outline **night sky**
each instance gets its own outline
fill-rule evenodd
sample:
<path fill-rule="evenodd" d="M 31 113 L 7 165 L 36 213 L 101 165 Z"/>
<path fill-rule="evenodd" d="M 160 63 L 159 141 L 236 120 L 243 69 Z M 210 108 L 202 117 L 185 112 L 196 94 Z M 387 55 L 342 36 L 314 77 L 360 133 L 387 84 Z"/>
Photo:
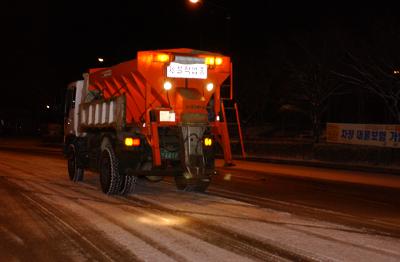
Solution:
<path fill-rule="evenodd" d="M 399 37 L 399 29 L 398 7 L 388 2 L 380 1 L 375 4 L 352 4 L 333 1 L 233 1 L 213 0 L 196 7 L 189 6 L 185 0 L 143 1 L 59 1 L 8 1 L 2 4 L 1 13 L 2 45 L 2 62 L 4 70 L 2 74 L 2 97 L 1 114 L 20 115 L 22 103 L 25 111 L 39 115 L 46 104 L 52 104 L 58 111 L 62 110 L 63 94 L 68 83 L 81 78 L 82 73 L 89 68 L 100 66 L 96 59 L 100 56 L 104 58 L 106 66 L 134 58 L 138 50 L 146 50 L 184 47 L 221 52 L 231 56 L 235 64 L 235 87 L 240 100 L 251 99 L 242 90 L 262 89 L 267 85 L 272 86 L 271 96 L 277 96 L 285 80 L 287 60 L 297 63 L 302 61 L 302 49 L 317 50 L 324 42 L 330 56 L 336 56 L 345 50 L 355 50 L 371 48 L 372 53 L 388 48 L 378 45 L 389 42 L 400 43 L 399 39 L 392 39 L 392 35 Z"/>

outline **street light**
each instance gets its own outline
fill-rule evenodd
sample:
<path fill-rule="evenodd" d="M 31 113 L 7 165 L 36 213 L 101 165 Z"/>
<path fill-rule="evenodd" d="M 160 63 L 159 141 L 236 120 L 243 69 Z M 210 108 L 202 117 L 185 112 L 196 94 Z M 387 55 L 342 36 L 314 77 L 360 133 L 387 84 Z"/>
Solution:
<path fill-rule="evenodd" d="M 104 61 L 105 60 L 101 57 L 98 57 L 97 61 L 98 59 L 98 62 L 103 63 Z"/>
<path fill-rule="evenodd" d="M 227 12 L 229 11 L 228 8 L 220 4 L 218 4 L 210 0 L 187 0 L 190 2 L 188 3 L 195 4 L 209 4 L 213 6 L 221 9 Z M 229 18 L 229 15 L 228 16 Z"/>

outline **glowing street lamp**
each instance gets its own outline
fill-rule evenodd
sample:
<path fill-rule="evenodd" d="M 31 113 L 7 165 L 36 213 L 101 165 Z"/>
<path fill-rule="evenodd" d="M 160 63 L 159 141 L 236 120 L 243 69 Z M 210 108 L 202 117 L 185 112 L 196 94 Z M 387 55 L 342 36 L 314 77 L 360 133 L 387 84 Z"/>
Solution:
<path fill-rule="evenodd" d="M 212 6 L 216 8 L 218 8 L 228 13 L 229 13 L 229 11 L 227 7 L 220 4 L 212 1 L 213 0 L 203 0 L 205 1 L 199 0 L 189 0 L 187 1 L 191 4 L 197 4 L 208 5 Z M 226 19 L 229 19 L 230 17 L 230 15 L 228 15 L 227 14 Z"/>
<path fill-rule="evenodd" d="M 105 60 L 101 57 L 98 57 L 97 61 L 98 59 L 98 62 L 103 63 L 104 61 Z"/>

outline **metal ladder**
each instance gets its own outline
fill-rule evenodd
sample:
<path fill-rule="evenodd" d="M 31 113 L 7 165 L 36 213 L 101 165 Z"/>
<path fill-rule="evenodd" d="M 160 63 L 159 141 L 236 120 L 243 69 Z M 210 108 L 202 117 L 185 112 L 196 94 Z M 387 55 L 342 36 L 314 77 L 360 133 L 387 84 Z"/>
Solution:
<path fill-rule="evenodd" d="M 221 99 L 221 107 L 222 115 L 223 119 L 222 120 L 225 124 L 229 133 L 230 140 L 230 144 L 239 142 L 240 143 L 241 151 L 242 158 L 245 159 L 246 157 L 245 149 L 243 140 L 243 136 L 240 121 L 238 106 L 236 102 L 235 102 L 231 99 Z M 234 135 L 238 135 L 236 139 L 234 139 Z M 236 129 L 236 133 L 234 132 Z"/>

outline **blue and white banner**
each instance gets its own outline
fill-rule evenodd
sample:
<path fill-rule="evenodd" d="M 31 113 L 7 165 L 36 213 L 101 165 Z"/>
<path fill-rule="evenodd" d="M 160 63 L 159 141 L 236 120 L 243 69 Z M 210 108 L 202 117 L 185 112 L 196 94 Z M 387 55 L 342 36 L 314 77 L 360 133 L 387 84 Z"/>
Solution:
<path fill-rule="evenodd" d="M 400 125 L 389 125 L 367 124 L 356 124 L 334 123 L 327 123 L 327 142 L 333 143 L 354 144 L 377 146 L 386 147 L 400 148 Z"/>

